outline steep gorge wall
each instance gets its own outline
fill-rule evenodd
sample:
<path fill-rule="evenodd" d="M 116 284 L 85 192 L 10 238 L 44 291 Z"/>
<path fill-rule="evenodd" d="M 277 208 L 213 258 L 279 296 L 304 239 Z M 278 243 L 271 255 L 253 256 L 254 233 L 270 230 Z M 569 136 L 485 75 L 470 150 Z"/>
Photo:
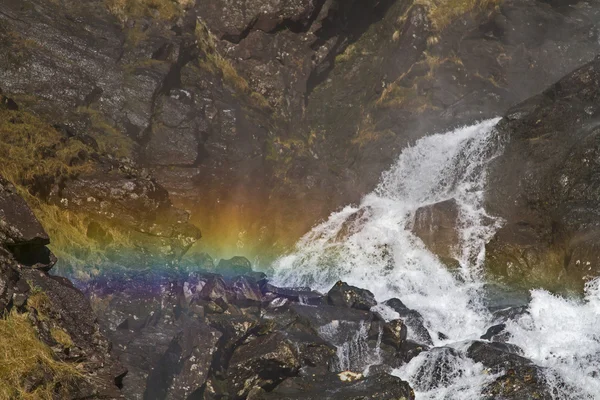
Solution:
<path fill-rule="evenodd" d="M 192 212 L 192 220 L 204 233 L 203 245 L 220 255 L 235 252 L 249 255 L 280 252 L 335 208 L 357 200 L 371 189 L 404 146 L 427 133 L 503 113 L 507 108 L 540 90 L 598 53 L 598 2 L 552 1 L 366 1 L 304 0 L 231 2 L 220 0 L 202 4 L 191 1 L 83 1 L 9 0 L 0 5 L 0 53 L 0 86 L 10 99 L 58 127 L 65 137 L 93 137 L 99 152 L 150 177 L 167 190 L 175 205 Z M 39 193 L 51 193 L 53 188 L 86 187 L 78 175 L 59 180 L 37 177 L 25 187 L 41 186 Z"/>

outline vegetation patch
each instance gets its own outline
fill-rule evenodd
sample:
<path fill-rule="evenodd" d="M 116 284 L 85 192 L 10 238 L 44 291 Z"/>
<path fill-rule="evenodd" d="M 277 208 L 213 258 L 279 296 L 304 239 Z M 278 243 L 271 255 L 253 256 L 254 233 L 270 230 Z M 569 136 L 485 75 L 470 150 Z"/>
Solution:
<path fill-rule="evenodd" d="M 394 134 L 391 130 L 381 131 L 377 131 L 375 124 L 370 113 L 363 116 L 363 117 L 356 135 L 351 139 L 351 143 L 360 147 L 364 147 L 366 145 L 371 142 L 380 140 L 383 136 L 393 136 Z"/>
<path fill-rule="evenodd" d="M 51 349 L 40 340 L 34 327 L 29 320 L 28 313 L 20 314 L 12 312 L 0 319 L 0 398 L 4 399 L 25 400 L 53 400 L 59 398 L 70 398 L 78 382 L 82 381 L 83 377 L 77 365 L 58 360 Z M 60 340 L 67 341 L 68 334 L 64 330 Z"/>
<path fill-rule="evenodd" d="M 135 142 L 129 137 L 125 135 L 114 127 L 98 110 L 90 107 L 78 107 L 77 112 L 90 118 L 94 130 L 92 135 L 98 144 L 98 149 L 100 153 L 112 155 L 117 158 L 131 158 L 133 154 L 135 146 Z"/>
<path fill-rule="evenodd" d="M 0 110 L 0 153 L 2 160 L 0 171 L 4 177 L 14 183 L 22 185 L 37 177 L 44 176 L 68 176 L 91 171 L 92 167 L 91 163 L 75 161 L 82 158 L 82 152 L 88 152 L 92 150 L 75 138 L 66 139 L 59 132 L 30 113 L 20 111 Z"/>
<path fill-rule="evenodd" d="M 30 188 L 37 180 L 44 179 L 56 180 L 73 177 L 83 173 L 93 172 L 96 166 L 87 156 L 95 151 L 75 138 L 66 138 L 51 126 L 34 115 L 24 111 L 0 110 L 0 174 L 14 184 L 20 194 L 30 206 L 36 216 L 52 239 L 50 247 L 63 263 L 69 265 L 75 270 L 82 270 L 87 266 L 98 265 L 105 260 L 105 245 L 87 236 L 89 223 L 95 220 L 87 215 L 66 210 L 58 206 L 47 203 L 30 193 Z M 96 124 L 102 126 L 106 125 L 108 131 L 95 136 L 100 148 L 108 151 L 115 146 L 128 153 L 133 143 L 115 130 L 111 131 L 108 125 L 95 113 L 86 109 L 96 120 Z M 128 233 L 108 224 L 101 223 L 102 227 L 113 239 L 113 246 L 131 248 L 132 244 Z"/>
<path fill-rule="evenodd" d="M 270 105 L 263 95 L 252 90 L 247 80 L 239 74 L 231 62 L 222 56 L 219 52 L 216 44 L 217 40 L 204 23 L 199 20 L 196 25 L 195 32 L 199 49 L 204 53 L 204 58 L 200 60 L 199 66 L 204 69 L 215 75 L 220 74 L 224 82 L 236 91 L 249 97 L 254 105 L 263 109 L 270 109 Z"/>

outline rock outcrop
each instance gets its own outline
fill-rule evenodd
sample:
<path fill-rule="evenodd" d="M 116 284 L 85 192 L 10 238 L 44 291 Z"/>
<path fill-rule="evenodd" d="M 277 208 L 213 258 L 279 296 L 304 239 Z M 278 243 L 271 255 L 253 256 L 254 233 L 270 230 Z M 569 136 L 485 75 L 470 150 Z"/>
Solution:
<path fill-rule="evenodd" d="M 16 352 L 21 351 L 26 354 L 16 354 L 28 360 L 26 364 L 20 364 L 13 370 L 2 369 L 0 378 L 2 394 L 11 398 L 19 398 L 21 390 L 28 395 L 38 396 L 43 390 L 65 398 L 82 399 L 121 398 L 120 386 L 126 371 L 110 353 L 111 345 L 102 334 L 89 302 L 67 279 L 51 276 L 47 272 L 55 262 L 55 258 L 46 246 L 50 241 L 48 236 L 23 199 L 16 192 L 16 188 L 0 177 L 0 308 L 3 348 Z M 16 337 L 7 328 L 20 323 Z M 15 362 L 8 354 L 6 362 Z M 40 352 L 46 357 L 38 359 Z M 21 374 L 15 378 L 12 374 Z"/>
<path fill-rule="evenodd" d="M 542 93 L 511 109 L 497 127 L 500 137 L 506 142 L 503 154 L 491 163 L 486 206 L 491 213 L 503 218 L 506 222 L 487 246 L 487 269 L 494 275 L 513 283 L 534 284 L 556 289 L 567 288 L 580 290 L 588 278 L 600 275 L 600 253 L 597 248 L 598 236 L 598 167 L 598 140 L 600 133 L 597 122 L 600 110 L 600 58 L 568 75 Z"/>

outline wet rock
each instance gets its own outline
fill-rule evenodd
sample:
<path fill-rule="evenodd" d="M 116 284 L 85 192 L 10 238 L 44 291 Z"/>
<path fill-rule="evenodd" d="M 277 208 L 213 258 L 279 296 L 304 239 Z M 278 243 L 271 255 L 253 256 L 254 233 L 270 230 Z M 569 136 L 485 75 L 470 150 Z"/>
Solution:
<path fill-rule="evenodd" d="M 485 398 L 501 398 L 509 399 L 530 398 L 549 399 L 553 398 L 550 390 L 546 385 L 543 369 L 537 366 L 530 360 L 519 355 L 521 351 L 517 346 L 501 343 L 490 343 L 476 341 L 468 348 L 467 355 L 476 362 L 480 362 L 493 373 L 501 375 L 494 382 L 486 386 L 483 391 Z"/>
<path fill-rule="evenodd" d="M 259 387 L 267 390 L 273 388 L 286 378 L 296 374 L 301 366 L 297 350 L 291 341 L 282 333 L 275 333 L 256 338 L 237 348 L 231 358 L 227 372 L 227 376 L 233 398 L 238 399 L 246 397 L 252 388 Z"/>
<path fill-rule="evenodd" d="M 407 340 L 402 343 L 398 353 L 400 357 L 402 362 L 406 363 L 410 362 L 413 358 L 417 356 L 421 353 L 430 349 L 430 347 L 416 342 L 412 340 Z"/>
<path fill-rule="evenodd" d="M 370 291 L 351 286 L 341 281 L 336 283 L 332 289 L 327 293 L 328 303 L 331 305 L 339 307 L 344 307 L 355 308 L 361 310 L 368 310 L 377 304 L 373 294 Z"/>
<path fill-rule="evenodd" d="M 309 305 L 319 305 L 325 303 L 325 299 L 322 294 L 312 290 L 309 288 L 280 288 L 268 283 L 262 287 L 263 293 L 267 296 L 275 298 L 273 299 L 287 299 L 291 301 Z"/>
<path fill-rule="evenodd" d="M 213 356 L 217 349 L 216 345 L 221 336 L 220 332 L 202 323 L 194 321 L 186 324 L 182 332 L 175 336 L 166 352 L 148 377 L 144 398 L 149 400 L 154 399 L 182 399 L 190 396 L 204 385 L 208 377 L 209 369 L 213 360 Z"/>
<path fill-rule="evenodd" d="M 450 260 L 455 258 L 459 243 L 458 229 L 456 225 L 459 211 L 458 206 L 455 200 L 451 199 L 428 206 L 422 207 L 416 211 L 412 228 L 412 232 L 421 239 L 427 248 L 443 260 Z"/>
<path fill-rule="evenodd" d="M 488 328 L 486 332 L 479 338 L 485 340 L 495 342 L 499 342 L 506 343 L 510 338 L 510 333 L 506 331 L 506 323 L 501 323 L 492 326 Z"/>
<path fill-rule="evenodd" d="M 401 319 L 397 319 L 388 322 L 378 321 L 373 321 L 370 328 L 369 337 L 372 339 L 378 339 L 381 335 L 381 342 L 397 350 L 399 350 L 407 338 L 407 327 Z"/>
<path fill-rule="evenodd" d="M 425 360 L 420 364 L 419 368 L 413 376 L 416 383 L 415 389 L 422 391 L 427 391 L 451 385 L 456 380 L 463 376 L 465 372 L 461 366 L 463 356 L 455 349 L 448 347 L 436 347 L 425 353 L 418 355 Z"/>
<path fill-rule="evenodd" d="M 409 309 L 398 299 L 393 298 L 386 301 L 383 304 L 393 309 L 409 328 L 409 332 L 408 337 L 418 342 L 421 342 L 427 345 L 432 345 L 433 343 L 429 332 L 425 326 L 423 318 L 417 311 Z"/>
<path fill-rule="evenodd" d="M 477 341 L 470 345 L 467 351 L 467 356 L 477 362 L 481 362 L 481 363 L 495 372 L 503 370 L 513 369 L 517 367 L 528 366 L 534 365 L 533 362 L 517 354 L 522 353 L 518 347 L 510 344 L 500 343 L 492 343 Z"/>
<path fill-rule="evenodd" d="M 375 374 L 354 380 L 341 380 L 339 375 L 335 374 L 308 376 L 288 379 L 278 386 L 270 393 L 263 393 L 255 399 L 308 400 L 318 400 L 326 398 L 333 400 L 358 400 L 368 398 L 375 398 L 383 400 L 402 399 L 411 400 L 415 398 L 413 391 L 407 383 L 396 377 L 386 374 Z"/>

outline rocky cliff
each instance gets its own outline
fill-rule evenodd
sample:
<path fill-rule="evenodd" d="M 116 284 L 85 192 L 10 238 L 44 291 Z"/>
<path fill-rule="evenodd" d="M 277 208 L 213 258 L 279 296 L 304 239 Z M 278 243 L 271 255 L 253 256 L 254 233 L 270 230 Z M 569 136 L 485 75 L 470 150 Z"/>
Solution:
<path fill-rule="evenodd" d="M 356 201 L 372 188 L 403 146 L 427 133 L 498 114 L 539 91 L 569 71 L 592 59 L 598 50 L 598 4 L 594 1 L 368 1 L 304 0 L 197 3 L 193 1 L 147 0 L 69 1 L 5 1 L 0 7 L 0 52 L 6 55 L 0 63 L 0 86 L 12 100 L 58 128 L 69 138 L 93 138 L 101 154 L 135 163 L 135 169 L 152 174 L 178 207 L 192 211 L 192 221 L 205 232 L 205 246 L 221 252 L 233 248 L 252 255 L 260 247 L 262 255 L 287 247 L 316 221 L 343 204 Z M 50 193 L 51 179 L 40 171 L 31 182 Z M 66 185 L 77 189 L 97 181 L 98 175 L 83 182 L 70 177 Z"/>

